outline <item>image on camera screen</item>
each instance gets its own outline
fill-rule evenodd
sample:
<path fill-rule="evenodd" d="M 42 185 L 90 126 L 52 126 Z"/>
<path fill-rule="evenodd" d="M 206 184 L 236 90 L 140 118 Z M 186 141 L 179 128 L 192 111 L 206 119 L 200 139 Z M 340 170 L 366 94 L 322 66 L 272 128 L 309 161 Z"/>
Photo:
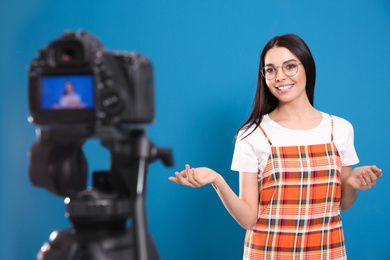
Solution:
<path fill-rule="evenodd" d="M 54 76 L 42 76 L 41 81 L 41 103 L 42 109 L 48 110 L 65 109 L 94 109 L 94 90 L 93 75 L 56 75 Z"/>

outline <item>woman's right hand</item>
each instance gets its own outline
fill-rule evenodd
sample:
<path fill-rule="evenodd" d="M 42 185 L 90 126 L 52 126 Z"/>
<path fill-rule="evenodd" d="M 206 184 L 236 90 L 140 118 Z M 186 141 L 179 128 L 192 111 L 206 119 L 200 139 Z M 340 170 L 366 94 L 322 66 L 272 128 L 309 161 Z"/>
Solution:
<path fill-rule="evenodd" d="M 192 170 L 188 164 L 187 164 L 184 170 L 180 172 L 175 172 L 175 177 L 169 177 L 169 180 L 184 185 L 189 186 L 194 188 L 203 186 L 209 184 L 213 184 L 222 176 L 216 172 L 209 168 L 204 167 L 196 168 L 192 168 Z"/>

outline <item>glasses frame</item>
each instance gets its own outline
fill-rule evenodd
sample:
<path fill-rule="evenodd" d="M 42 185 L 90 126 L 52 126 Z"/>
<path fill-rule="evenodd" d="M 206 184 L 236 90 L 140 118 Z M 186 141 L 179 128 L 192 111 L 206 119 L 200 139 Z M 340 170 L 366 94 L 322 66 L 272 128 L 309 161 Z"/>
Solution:
<path fill-rule="evenodd" d="M 281 66 L 267 65 L 262 68 L 261 71 L 263 77 L 268 80 L 272 80 L 275 79 L 278 73 L 278 68 L 282 68 L 283 73 L 288 77 L 292 77 L 296 75 L 297 74 L 299 69 L 299 65 L 302 65 L 302 63 L 298 63 L 297 61 L 293 60 L 289 60 L 284 62 L 283 63 Z M 283 66 L 287 63 L 290 63 L 293 62 L 297 64 L 297 71 L 292 75 L 287 75 L 285 71 L 284 70 Z M 265 75 L 265 70 L 264 70 L 266 66 L 271 66 L 275 68 L 275 76 L 272 78 L 267 78 Z"/>

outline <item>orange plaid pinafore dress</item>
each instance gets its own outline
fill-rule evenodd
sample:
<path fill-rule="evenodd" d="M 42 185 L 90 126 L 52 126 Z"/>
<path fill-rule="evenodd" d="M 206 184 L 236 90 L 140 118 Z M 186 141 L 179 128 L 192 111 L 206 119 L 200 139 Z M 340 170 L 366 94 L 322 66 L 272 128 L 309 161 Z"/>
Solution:
<path fill-rule="evenodd" d="M 339 208 L 341 193 L 341 186 L 340 175 L 342 164 L 338 151 L 333 142 L 333 118 L 332 121 L 331 143 L 322 144 L 279 147 L 273 146 L 271 141 L 267 136 L 264 130 L 259 126 L 271 146 L 271 152 L 265 168 L 259 179 L 259 201 L 258 222 L 246 233 L 243 259 L 282 260 L 302 259 L 306 260 L 325 259 L 346 259 L 346 254 L 344 236 Z"/>

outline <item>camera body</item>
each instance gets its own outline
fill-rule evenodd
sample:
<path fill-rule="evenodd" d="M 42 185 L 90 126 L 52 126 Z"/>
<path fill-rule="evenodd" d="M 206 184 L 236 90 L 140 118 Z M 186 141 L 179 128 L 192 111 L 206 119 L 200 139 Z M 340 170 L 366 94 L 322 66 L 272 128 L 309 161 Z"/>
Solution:
<path fill-rule="evenodd" d="M 94 35 L 84 31 L 72 32 L 64 32 L 62 37 L 50 43 L 47 48 L 40 50 L 38 57 L 31 62 L 29 69 L 29 90 L 30 122 L 40 125 L 63 126 L 85 125 L 91 127 L 113 125 L 128 123 L 151 123 L 154 119 L 154 94 L 153 69 L 150 60 L 143 55 L 133 52 L 106 52 L 103 45 Z"/>

